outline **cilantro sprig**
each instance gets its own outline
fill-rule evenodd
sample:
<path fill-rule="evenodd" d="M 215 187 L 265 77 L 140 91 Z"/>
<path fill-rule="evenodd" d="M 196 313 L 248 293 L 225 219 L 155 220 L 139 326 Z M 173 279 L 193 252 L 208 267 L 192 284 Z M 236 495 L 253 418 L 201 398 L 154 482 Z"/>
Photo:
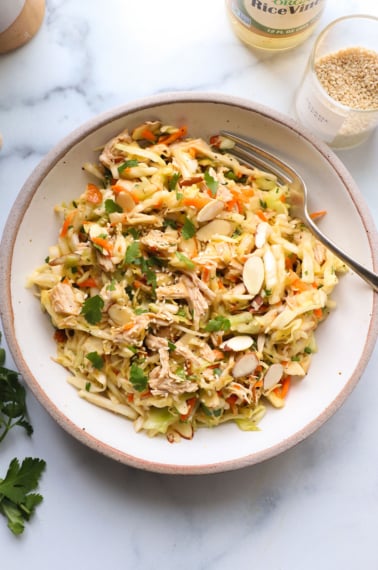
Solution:
<path fill-rule="evenodd" d="M 28 435 L 33 434 L 33 429 L 27 418 L 26 401 L 26 393 L 24 388 L 18 378 L 18 374 L 14 371 L 1 366 L 0 369 L 0 443 L 6 436 L 13 427 L 18 426 L 23 427 Z"/>
<path fill-rule="evenodd" d="M 23 460 L 21 465 L 17 458 L 12 459 L 4 479 L 0 478 L 0 512 L 7 520 L 8 528 L 16 535 L 22 534 L 26 523 L 44 498 L 33 491 L 37 489 L 40 477 L 46 466 L 46 462 L 42 459 L 28 457 Z M 26 391 L 20 382 L 18 373 L 3 366 L 5 362 L 5 351 L 1 347 L 0 355 L 0 442 L 4 439 L 11 429 L 16 426 L 23 427 L 29 436 L 33 433 L 33 429 L 28 419 L 26 404 Z"/>
<path fill-rule="evenodd" d="M 38 505 L 42 502 L 43 498 L 39 493 L 34 493 L 38 486 L 39 480 L 46 466 L 46 462 L 41 459 L 28 457 L 23 460 L 21 466 L 17 458 L 13 459 L 10 464 L 8 470 L 4 479 L 0 479 L 0 512 L 8 519 L 8 527 L 14 534 L 19 535 L 24 531 L 25 523 L 28 521 Z"/>

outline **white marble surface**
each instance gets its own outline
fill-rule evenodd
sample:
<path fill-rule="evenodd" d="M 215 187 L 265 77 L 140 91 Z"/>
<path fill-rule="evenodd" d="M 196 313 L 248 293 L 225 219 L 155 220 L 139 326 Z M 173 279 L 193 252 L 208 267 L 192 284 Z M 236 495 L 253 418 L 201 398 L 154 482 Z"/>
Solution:
<path fill-rule="evenodd" d="M 158 567 L 178 570 L 197 569 L 261 568 L 272 570 L 350 570 L 378 568 L 377 532 L 378 506 L 378 392 L 377 388 L 378 354 L 376 349 L 360 383 L 342 408 L 316 434 L 284 454 L 259 465 L 234 472 L 205 476 L 167 476 L 138 471 L 118 464 L 82 446 L 59 428 L 29 392 L 28 397 L 29 415 L 36 431 L 30 440 L 16 429 L 0 447 L 0 474 L 4 474 L 11 457 L 37 456 L 46 459 L 48 466 L 40 486 L 45 499 L 22 537 L 14 537 L 0 518 L 0 567 L 9 570 L 44 570 L 122 568 L 142 570 Z M 242 96 L 292 115 L 292 99 L 313 43 L 314 37 L 293 51 L 281 54 L 258 54 L 245 48 L 233 34 L 227 22 L 223 0 L 160 1 L 98 0 L 47 0 L 46 18 L 39 34 L 24 48 L 0 58 L 0 130 L 4 140 L 0 158 L 0 224 L 1 230 L 19 189 L 38 162 L 64 135 L 97 113 L 144 96 L 173 90 L 212 91 Z M 357 182 L 373 214 L 378 221 L 378 131 L 368 142 L 356 149 L 337 153 Z M 374 0 L 329 0 L 320 27 L 345 13 L 367 13 L 378 15 L 378 3 Z"/>

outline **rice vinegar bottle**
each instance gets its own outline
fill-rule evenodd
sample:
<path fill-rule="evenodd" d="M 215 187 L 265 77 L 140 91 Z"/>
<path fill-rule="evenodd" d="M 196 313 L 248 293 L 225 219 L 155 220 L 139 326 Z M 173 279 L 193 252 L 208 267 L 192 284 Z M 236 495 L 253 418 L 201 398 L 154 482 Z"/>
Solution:
<path fill-rule="evenodd" d="M 233 29 L 237 36 L 248 46 L 265 50 L 287 50 L 293 48 L 301 43 L 310 36 L 319 21 L 325 5 L 325 0 L 226 0 L 227 11 Z"/>

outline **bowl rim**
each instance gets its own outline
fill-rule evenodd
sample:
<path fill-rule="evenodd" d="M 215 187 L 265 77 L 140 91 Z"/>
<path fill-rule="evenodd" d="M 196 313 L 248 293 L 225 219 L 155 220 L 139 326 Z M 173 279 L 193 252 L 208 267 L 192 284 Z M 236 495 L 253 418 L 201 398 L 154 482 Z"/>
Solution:
<path fill-rule="evenodd" d="M 372 216 L 362 195 L 351 175 L 342 162 L 328 146 L 310 133 L 293 119 L 269 107 L 238 97 L 216 93 L 179 91 L 165 93 L 139 99 L 103 112 L 86 121 L 60 140 L 35 167 L 22 186 L 15 200 L 5 224 L 0 245 L 0 314 L 6 341 L 16 366 L 28 386 L 36 398 L 60 426 L 73 437 L 90 448 L 121 463 L 144 470 L 168 474 L 207 474 L 238 469 L 265 461 L 289 449 L 312 434 L 331 417 L 344 402 L 355 387 L 374 349 L 378 332 L 378 295 L 373 293 L 372 313 L 365 344 L 358 363 L 353 373 L 337 396 L 319 415 L 296 432 L 283 440 L 267 448 L 239 458 L 208 464 L 198 464 L 177 465 L 138 458 L 118 450 L 83 430 L 66 416 L 47 396 L 29 369 L 20 350 L 15 333 L 13 322 L 13 312 L 10 279 L 14 247 L 20 225 L 31 201 L 42 181 L 64 155 L 83 139 L 98 129 L 131 113 L 174 103 L 209 103 L 233 106 L 257 113 L 289 129 L 313 146 L 317 152 L 328 161 L 349 193 L 355 207 L 364 223 L 369 243 L 373 266 L 376 271 L 378 264 L 378 235 Z"/>

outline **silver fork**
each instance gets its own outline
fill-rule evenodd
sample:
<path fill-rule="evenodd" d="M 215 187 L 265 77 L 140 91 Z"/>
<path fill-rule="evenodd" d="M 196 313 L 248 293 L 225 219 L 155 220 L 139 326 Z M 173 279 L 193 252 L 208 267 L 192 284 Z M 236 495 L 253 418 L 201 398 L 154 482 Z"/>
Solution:
<path fill-rule="evenodd" d="M 317 238 L 321 242 L 377 292 L 378 292 L 378 275 L 364 267 L 360 263 L 353 259 L 345 252 L 324 235 L 311 218 L 308 212 L 307 203 L 308 192 L 305 183 L 299 174 L 290 166 L 285 162 L 263 149 L 257 146 L 249 139 L 228 131 L 220 131 L 221 135 L 226 137 L 236 143 L 234 148 L 226 150 L 246 164 L 274 174 L 277 178 L 278 182 L 288 185 L 290 191 L 289 198 L 290 212 L 292 216 L 300 219 Z"/>

